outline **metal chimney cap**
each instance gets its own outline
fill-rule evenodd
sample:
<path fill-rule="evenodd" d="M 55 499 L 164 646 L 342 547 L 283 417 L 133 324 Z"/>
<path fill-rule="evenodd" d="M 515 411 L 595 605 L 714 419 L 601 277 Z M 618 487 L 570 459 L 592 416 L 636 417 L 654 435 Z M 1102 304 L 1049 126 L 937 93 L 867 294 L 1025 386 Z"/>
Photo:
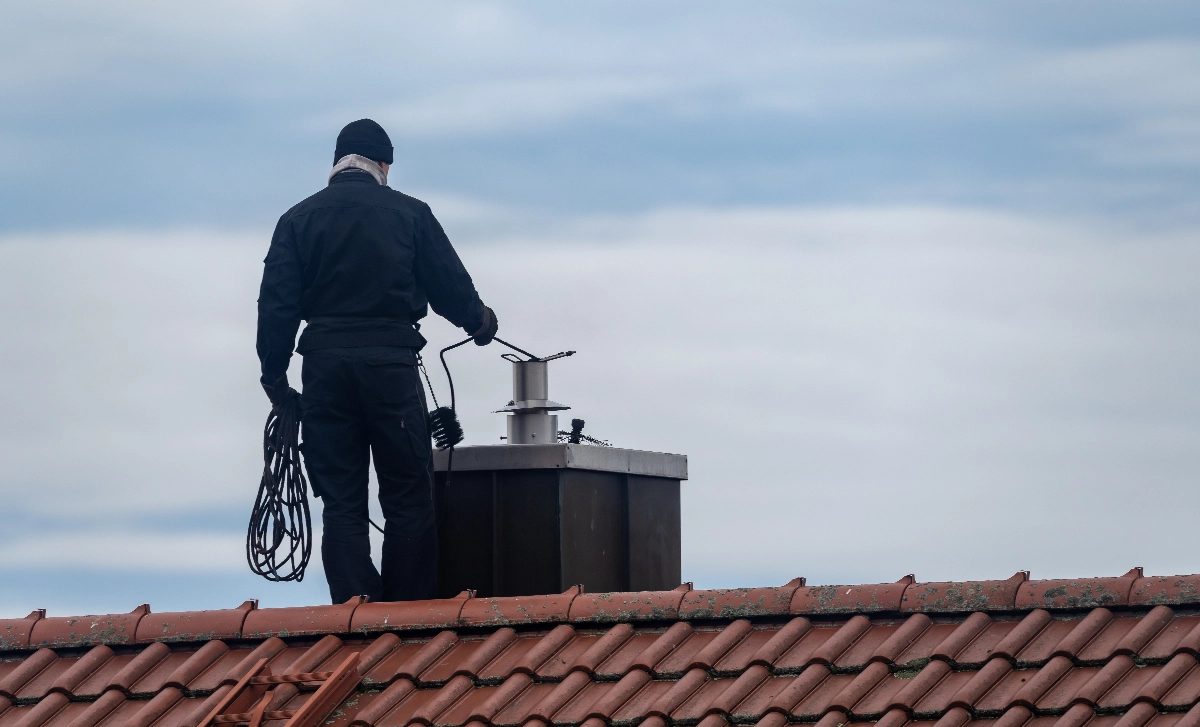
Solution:
<path fill-rule="evenodd" d="M 493 413 L 499 413 L 538 410 L 551 411 L 570 409 L 572 407 L 547 399 L 535 399 L 515 402 Z"/>

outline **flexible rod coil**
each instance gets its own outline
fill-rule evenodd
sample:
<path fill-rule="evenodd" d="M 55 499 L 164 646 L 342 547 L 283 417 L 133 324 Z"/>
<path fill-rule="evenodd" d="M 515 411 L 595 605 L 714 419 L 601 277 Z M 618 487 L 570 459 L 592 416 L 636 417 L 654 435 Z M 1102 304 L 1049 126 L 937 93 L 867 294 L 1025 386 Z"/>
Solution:
<path fill-rule="evenodd" d="M 247 532 L 246 549 L 247 561 L 252 571 L 270 581 L 302 581 L 311 556 L 312 529 L 307 482 L 303 472 L 299 443 L 300 423 L 299 398 L 298 394 L 270 412 L 264 430 L 264 468 Z"/>

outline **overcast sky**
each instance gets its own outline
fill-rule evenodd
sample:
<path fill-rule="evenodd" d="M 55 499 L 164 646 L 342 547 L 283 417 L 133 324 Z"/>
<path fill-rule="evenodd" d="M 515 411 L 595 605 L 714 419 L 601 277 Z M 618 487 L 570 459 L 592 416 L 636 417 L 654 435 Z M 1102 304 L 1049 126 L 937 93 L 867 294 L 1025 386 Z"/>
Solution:
<path fill-rule="evenodd" d="M 145 601 L 155 610 L 319 603 L 329 598 L 317 563 L 303 584 L 272 585 L 248 573 L 242 542 L 261 467 L 261 427 L 269 406 L 257 385 L 254 300 L 272 225 L 283 211 L 324 184 L 338 128 L 357 117 L 378 119 L 397 147 L 390 185 L 431 202 L 509 340 L 541 353 L 571 348 L 580 354 L 552 365 L 552 395 L 614 445 L 689 454 L 691 479 L 683 485 L 684 577 L 700 586 L 887 582 L 912 572 L 921 580 L 1117 575 L 1139 564 L 1155 575 L 1200 572 L 1194 533 L 1200 506 L 1200 205 L 1200 12 L 1194 4 L 878 2 L 798 3 L 202 3 L 0 3 L 0 349 L 0 618 L 44 607 L 57 614 L 126 611 Z M 511 384 L 499 350 L 470 347 L 451 354 L 468 443 L 498 443 Z M 462 335 L 438 320 L 423 328 L 437 348 Z"/>

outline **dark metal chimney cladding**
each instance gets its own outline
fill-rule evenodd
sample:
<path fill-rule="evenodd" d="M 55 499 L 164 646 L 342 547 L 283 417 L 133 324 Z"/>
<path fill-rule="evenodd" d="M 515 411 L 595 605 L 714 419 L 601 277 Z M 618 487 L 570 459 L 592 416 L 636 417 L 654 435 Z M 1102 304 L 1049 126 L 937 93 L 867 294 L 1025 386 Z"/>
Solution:
<path fill-rule="evenodd" d="M 506 354 L 513 367 L 514 397 L 502 411 L 508 414 L 507 445 L 455 447 L 450 485 L 444 481 L 448 452 L 435 451 L 436 495 L 439 518 L 439 596 L 450 597 L 464 590 L 475 589 L 480 596 L 506 596 L 557 593 L 581 583 L 587 592 L 670 590 L 681 583 L 680 528 L 680 484 L 687 476 L 687 456 L 558 441 L 557 411 L 570 408 L 548 398 L 548 363 L 561 355 L 528 361 Z"/>

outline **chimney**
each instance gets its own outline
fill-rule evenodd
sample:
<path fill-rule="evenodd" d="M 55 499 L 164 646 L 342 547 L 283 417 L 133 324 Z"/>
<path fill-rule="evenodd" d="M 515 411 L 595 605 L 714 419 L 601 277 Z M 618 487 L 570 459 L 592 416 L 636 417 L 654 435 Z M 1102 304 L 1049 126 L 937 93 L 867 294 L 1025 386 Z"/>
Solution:
<path fill-rule="evenodd" d="M 439 520 L 439 595 L 446 598 L 471 588 L 481 596 L 507 596 L 557 593 L 581 583 L 587 592 L 670 590 L 681 583 L 680 542 L 680 483 L 687 478 L 687 457 L 680 455 L 611 447 L 581 434 L 583 421 L 574 419 L 572 432 L 559 435 L 557 412 L 571 408 L 549 399 L 549 362 L 573 354 L 566 352 L 543 358 L 503 355 L 513 366 L 513 397 L 500 412 L 507 413 L 507 444 L 455 447 L 449 486 L 445 480 L 449 451 L 435 451 L 435 497 Z"/>

